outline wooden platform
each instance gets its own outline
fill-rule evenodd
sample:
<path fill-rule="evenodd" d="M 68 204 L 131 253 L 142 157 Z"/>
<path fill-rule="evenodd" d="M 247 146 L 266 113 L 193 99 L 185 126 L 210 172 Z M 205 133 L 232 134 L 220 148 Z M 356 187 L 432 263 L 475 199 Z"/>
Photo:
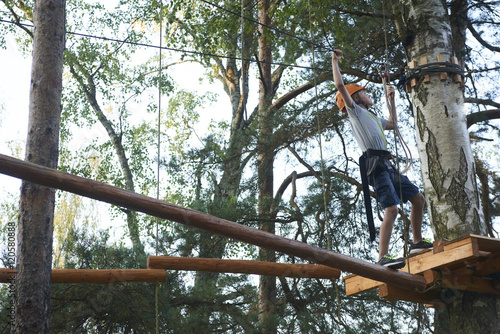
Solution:
<path fill-rule="evenodd" d="M 379 297 L 388 300 L 402 300 L 427 304 L 434 306 L 442 306 L 447 300 L 445 288 L 500 295 L 500 239 L 497 239 L 475 235 L 469 235 L 462 238 L 451 241 L 441 239 L 434 242 L 433 248 L 411 257 L 405 267 L 401 271 L 422 275 L 426 280 L 428 287 L 425 291 L 416 291 L 394 287 L 381 282 L 369 279 L 356 275 L 349 275 L 344 278 L 347 295 L 353 295 L 377 288 L 379 289 Z"/>

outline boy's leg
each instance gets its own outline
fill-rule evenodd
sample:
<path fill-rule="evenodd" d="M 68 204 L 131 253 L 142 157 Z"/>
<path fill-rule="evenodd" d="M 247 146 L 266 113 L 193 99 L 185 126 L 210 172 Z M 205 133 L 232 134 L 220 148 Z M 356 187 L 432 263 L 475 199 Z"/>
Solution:
<path fill-rule="evenodd" d="M 398 213 L 397 205 L 393 205 L 386 208 L 383 220 L 380 228 L 379 243 L 379 259 L 381 259 L 384 255 L 388 254 L 389 248 L 389 244 L 393 228 L 394 223 Z"/>
<path fill-rule="evenodd" d="M 394 171 L 391 169 L 387 169 L 376 174 L 372 179 L 378 200 L 384 209 L 384 217 L 380 228 L 379 237 L 379 260 L 387 254 L 389 250 L 389 245 L 394 223 L 398 213 L 397 205 L 399 204 L 399 199 L 394 187 L 392 180 L 394 176 Z"/>
<path fill-rule="evenodd" d="M 410 254 L 417 254 L 425 250 L 433 247 L 433 244 L 428 240 L 422 238 L 422 224 L 423 210 L 425 203 L 425 198 L 421 193 L 417 193 L 417 194 L 409 198 L 409 200 L 412 204 L 411 213 L 411 221 L 413 233 L 413 242 L 410 248 Z"/>
<path fill-rule="evenodd" d="M 425 198 L 420 192 L 408 199 L 412 204 L 410 217 L 412 228 L 413 240 L 414 245 L 419 242 L 423 239 L 422 236 L 422 229 L 423 211 L 425 203 Z"/>

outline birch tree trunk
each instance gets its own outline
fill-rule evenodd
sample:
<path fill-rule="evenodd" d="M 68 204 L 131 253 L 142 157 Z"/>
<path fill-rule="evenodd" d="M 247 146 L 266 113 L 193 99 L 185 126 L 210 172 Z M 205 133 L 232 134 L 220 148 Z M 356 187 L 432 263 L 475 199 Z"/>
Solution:
<path fill-rule="evenodd" d="M 446 78 L 440 74 L 431 74 L 427 84 L 424 76 L 417 78 L 417 83 L 412 89 L 413 112 L 416 124 L 417 138 L 424 188 L 431 225 L 435 237 L 453 239 L 471 233 L 485 235 L 487 230 L 483 220 L 475 176 L 475 165 L 466 124 L 463 90 L 460 84 L 454 81 L 453 74 L 448 73 Z M 422 65 L 422 57 L 426 57 L 428 63 L 439 62 L 438 55 L 443 55 L 444 60 L 449 62 L 454 55 L 452 39 L 452 32 L 445 2 L 438 0 L 415 1 L 399 0 L 393 8 L 395 22 L 404 45 L 409 63 L 416 61 L 418 65 Z M 436 311 L 436 333 L 499 333 L 500 319 L 495 306 L 498 297 L 453 291 L 451 295 L 445 296 L 446 309 Z"/>
<path fill-rule="evenodd" d="M 26 161 L 57 169 L 61 106 L 63 55 L 65 44 L 65 0 L 40 1 L 36 0 L 34 6 L 34 21 L 33 58 L 30 97 L 30 108 L 26 154 Z M 16 309 L 14 328 L 14 333 L 49 333 L 50 300 L 51 294 L 52 243 L 55 197 L 55 190 L 23 181 L 21 191 L 18 239 L 18 250 L 15 305 Z"/>
<path fill-rule="evenodd" d="M 454 82 L 452 73 L 447 75 L 447 79 L 443 80 L 439 74 L 430 75 L 430 83 L 423 83 L 424 77 L 420 77 L 417 84 L 412 90 L 413 110 L 416 123 L 418 147 L 423 177 L 424 188 L 433 229 L 437 237 L 457 238 L 469 233 L 483 234 L 487 232 L 481 220 L 481 211 L 474 171 L 475 167 L 468 134 L 464 109 L 463 91 L 460 84 Z M 438 55 L 442 55 L 445 61 L 450 62 L 454 54 L 451 30 L 447 11 L 442 2 L 437 0 L 420 1 L 415 3 L 405 0 L 401 0 L 397 15 L 398 30 L 403 40 L 409 62 L 414 61 L 421 65 L 421 58 L 426 57 L 429 63 L 438 62 Z"/>

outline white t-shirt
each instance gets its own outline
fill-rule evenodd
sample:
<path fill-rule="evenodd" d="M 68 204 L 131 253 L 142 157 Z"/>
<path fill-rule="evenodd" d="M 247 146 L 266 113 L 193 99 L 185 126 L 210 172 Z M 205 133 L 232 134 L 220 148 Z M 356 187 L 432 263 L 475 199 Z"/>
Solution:
<path fill-rule="evenodd" d="M 379 117 L 370 112 L 353 102 L 353 108 L 346 107 L 347 112 L 352 128 L 354 136 L 363 153 L 369 149 L 382 150 L 387 150 L 387 141 L 384 134 L 384 130 L 387 124 L 387 120 Z"/>

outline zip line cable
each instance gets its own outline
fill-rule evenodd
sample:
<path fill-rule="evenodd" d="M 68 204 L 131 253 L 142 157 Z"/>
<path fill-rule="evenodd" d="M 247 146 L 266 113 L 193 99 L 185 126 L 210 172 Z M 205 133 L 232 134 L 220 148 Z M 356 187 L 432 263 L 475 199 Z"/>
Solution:
<path fill-rule="evenodd" d="M 66 33 L 71 35 L 90 38 L 113 42 L 145 47 L 166 50 L 183 53 L 190 54 L 205 56 L 217 57 L 227 59 L 237 60 L 241 60 L 241 57 L 237 57 L 221 55 L 213 53 L 195 51 L 169 47 L 161 46 L 150 44 L 135 42 L 131 42 L 126 39 L 124 40 L 81 33 L 67 31 Z M 325 70 L 320 68 L 314 68 L 307 66 L 298 65 L 276 62 L 271 62 L 268 64 L 279 66 L 283 66 L 303 69 L 314 70 Z M 12 24 L 19 25 L 26 27 L 34 28 L 34 26 L 30 24 L 21 23 L 0 19 L 0 22 L 8 23 Z M 255 60 L 250 58 L 243 58 L 244 62 L 245 61 L 256 63 L 267 63 L 267 62 Z"/>
<path fill-rule="evenodd" d="M 328 41 L 329 47 L 314 43 L 310 41 L 269 25 L 264 24 L 256 20 L 247 17 L 206 0 L 199 0 L 203 2 L 239 17 L 243 20 L 246 20 L 263 26 L 267 28 L 301 41 L 315 46 L 328 52 L 333 51 L 333 48 Z M 106 37 L 68 31 L 65 33 L 77 36 L 104 40 L 113 42 L 117 42 L 132 45 L 155 48 L 159 46 L 149 44 L 134 42 L 130 42 L 126 40 L 122 40 Z M 217 57 L 235 60 L 239 60 L 240 58 L 204 52 L 194 51 L 168 47 L 163 47 L 163 49 L 178 52 L 197 55 Z M 326 70 L 319 68 L 313 68 L 309 66 L 305 66 L 282 63 L 270 62 L 271 65 L 285 66 L 289 67 L 313 70 Z M 380 65 L 381 63 L 361 57 L 347 54 L 343 54 L 346 57 L 357 59 L 370 63 Z M 0 19 L 0 22 L 8 23 L 33 28 L 34 25 Z M 247 61 L 257 63 L 266 63 L 264 62 L 251 59 L 244 59 L 242 55 L 241 59 Z"/>
<path fill-rule="evenodd" d="M 123 40 L 112 38 L 81 33 L 66 31 L 67 34 L 77 36 L 119 43 L 150 48 L 154 48 L 176 52 L 204 56 L 217 57 L 227 59 L 248 61 L 254 63 L 266 63 L 264 62 L 248 58 L 228 56 L 212 53 L 188 50 L 177 48 L 167 47 L 143 43 L 127 41 L 127 39 Z M 462 67 L 457 64 L 445 62 L 442 63 L 438 62 L 433 64 L 421 65 L 406 71 L 410 74 L 405 78 L 407 80 L 427 74 L 445 72 L 462 75 L 499 70 L 500 67 L 487 68 L 464 71 Z M 270 62 L 270 65 L 283 66 L 302 69 L 327 71 L 327 69 L 321 68 L 315 68 L 310 66 L 290 64 L 277 62 Z M 356 59 L 377 65 L 386 65 L 383 63 L 371 60 L 365 58 L 344 53 L 344 57 Z M 0 19 L 0 22 L 10 24 L 31 28 L 35 27 L 31 24 L 29 24 Z M 334 50 L 331 46 L 325 49 L 329 51 Z M 375 77 L 376 75 L 368 73 L 368 77 Z M 298 39 L 299 37 L 288 34 L 288 35 Z M 243 15 L 236 14 L 244 19 Z M 281 32 L 280 30 L 274 28 L 275 31 Z"/>

